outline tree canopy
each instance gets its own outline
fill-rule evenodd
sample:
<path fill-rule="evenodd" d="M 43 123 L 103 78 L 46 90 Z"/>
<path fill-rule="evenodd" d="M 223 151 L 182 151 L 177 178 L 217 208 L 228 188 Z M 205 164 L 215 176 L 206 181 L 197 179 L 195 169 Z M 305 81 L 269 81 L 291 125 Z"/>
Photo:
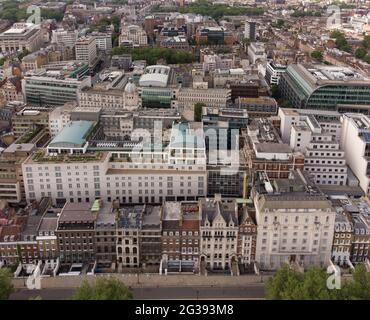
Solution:
<path fill-rule="evenodd" d="M 178 11 L 181 13 L 188 13 L 199 14 L 205 16 L 209 16 L 216 20 L 217 20 L 225 16 L 253 15 L 260 15 L 264 13 L 264 9 L 258 7 L 236 6 L 231 7 L 227 5 L 221 4 L 213 4 L 206 0 L 200 0 L 195 3 L 191 3 L 185 7 L 181 7 L 178 9 L 174 8 L 170 9 L 164 8 L 160 6 L 156 6 L 151 10 L 154 12 Z"/>
<path fill-rule="evenodd" d="M 149 47 L 141 48 L 128 48 L 121 46 L 112 49 L 112 55 L 131 54 L 133 60 L 146 60 L 149 65 L 155 65 L 159 59 L 163 59 L 169 64 L 184 64 L 194 62 L 195 58 L 192 53 L 186 51 L 182 51 L 168 48 L 153 48 Z"/>
<path fill-rule="evenodd" d="M 343 33 L 337 30 L 334 30 L 330 35 L 330 37 L 335 39 L 335 44 L 337 48 L 341 50 L 346 52 L 350 52 L 352 51 L 351 47 L 348 43 Z"/>
<path fill-rule="evenodd" d="M 280 91 L 278 85 L 274 84 L 272 85 L 271 86 L 271 91 L 272 97 L 276 99 L 280 99 L 281 97 Z"/>
<path fill-rule="evenodd" d="M 1 268 L 0 271 L 0 300 L 7 300 L 12 292 L 13 292 L 12 278 L 12 274 L 10 270 L 6 268 Z"/>
<path fill-rule="evenodd" d="M 17 55 L 19 56 L 17 56 L 19 60 L 21 60 L 26 56 L 30 54 L 30 51 L 27 49 L 24 50 Z"/>
<path fill-rule="evenodd" d="M 129 300 L 133 299 L 133 295 L 130 289 L 125 286 L 122 282 L 115 278 L 107 278 L 98 278 L 91 284 L 85 280 L 75 291 L 73 296 L 73 300 Z"/>
<path fill-rule="evenodd" d="M 355 52 L 355 57 L 359 59 L 363 59 L 367 54 L 367 50 L 365 48 L 359 47 L 361 48 L 357 48 Z"/>
<path fill-rule="evenodd" d="M 118 46 L 119 38 L 120 18 L 117 16 L 113 16 L 109 18 L 108 17 L 104 17 L 89 27 L 89 32 L 93 32 L 96 31 L 100 32 L 104 32 L 108 26 L 113 25 L 114 29 L 114 31 L 112 34 L 112 44 L 113 48 Z"/>
<path fill-rule="evenodd" d="M 311 10 L 307 11 L 299 10 L 294 10 L 294 12 L 290 15 L 293 17 L 303 17 L 310 16 L 321 17 L 321 12 L 317 11 L 313 11 Z"/>
<path fill-rule="evenodd" d="M 60 11 L 49 9 L 41 9 L 41 17 L 45 19 L 54 19 L 59 22 L 63 20 L 64 15 L 64 11 Z"/>
<path fill-rule="evenodd" d="M 323 55 L 321 51 L 315 50 L 311 52 L 311 57 L 316 60 L 321 61 L 323 60 Z"/>
<path fill-rule="evenodd" d="M 26 8 L 20 8 L 19 6 L 19 2 L 15 1 L 7 1 L 3 3 L 2 4 L 2 10 L 0 10 L 0 19 L 3 19 L 8 20 L 12 23 L 18 22 L 19 21 L 24 20 L 30 15 L 26 13 Z"/>
<path fill-rule="evenodd" d="M 285 23 L 286 22 L 282 19 L 277 19 L 277 21 L 274 21 L 270 24 L 274 27 L 279 29 L 283 27 Z"/>
<path fill-rule="evenodd" d="M 112 16 L 111 18 L 105 17 L 104 17 L 95 23 L 90 26 L 89 29 L 90 32 L 95 31 L 104 31 L 106 27 L 111 25 L 111 23 L 114 27 L 114 31 L 118 33 L 119 32 L 120 22 L 120 18 L 117 16 Z"/>
<path fill-rule="evenodd" d="M 203 108 L 205 105 L 206 104 L 202 103 L 199 102 L 194 105 L 194 121 L 200 122 L 201 120 L 202 122 L 202 112 Z"/>
<path fill-rule="evenodd" d="M 364 39 L 362 42 L 363 47 L 367 49 L 370 49 L 370 35 L 366 35 L 365 34 Z"/>
<path fill-rule="evenodd" d="M 297 272 L 285 266 L 278 271 L 268 280 L 266 290 L 266 298 L 280 300 L 325 300 L 348 299 L 362 299 L 366 300 L 370 299 L 370 275 L 363 264 L 358 264 L 354 270 L 352 279 L 341 283 L 341 289 L 327 289 L 327 283 L 328 275 L 325 270 L 317 267 L 310 267 L 308 271 L 304 273 Z"/>

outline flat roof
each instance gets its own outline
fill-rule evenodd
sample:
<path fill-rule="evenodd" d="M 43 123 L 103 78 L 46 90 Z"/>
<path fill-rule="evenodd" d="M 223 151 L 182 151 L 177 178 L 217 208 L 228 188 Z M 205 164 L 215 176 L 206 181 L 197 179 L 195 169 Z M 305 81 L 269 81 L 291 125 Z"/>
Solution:
<path fill-rule="evenodd" d="M 35 148 L 35 144 L 29 143 L 24 143 L 18 144 L 14 143 L 12 144 L 4 150 L 4 153 L 13 153 L 18 151 L 19 152 L 30 152 Z"/>
<path fill-rule="evenodd" d="M 202 127 L 202 123 L 191 122 L 193 123 L 180 123 L 174 124 L 171 131 L 171 135 L 169 147 L 172 148 L 205 148 L 205 143 L 203 131 Z"/>
<path fill-rule="evenodd" d="M 307 68 L 307 69 L 316 79 L 321 80 L 341 80 L 339 81 L 346 80 L 368 80 L 370 79 L 366 77 L 355 70 L 349 67 L 333 66 L 321 65 L 323 66 L 316 66 L 312 68 Z"/>
<path fill-rule="evenodd" d="M 181 217 L 181 203 L 179 202 L 165 202 L 163 210 L 163 220 L 179 220 Z"/>
<path fill-rule="evenodd" d="M 47 231 L 55 231 L 57 227 L 58 217 L 43 217 L 38 231 L 40 232 Z"/>
<path fill-rule="evenodd" d="M 96 212 L 91 211 L 91 204 L 89 203 L 66 203 L 62 211 L 58 222 L 75 222 L 79 221 L 88 222 L 94 222 L 96 218 Z"/>
<path fill-rule="evenodd" d="M 255 146 L 257 152 L 278 153 L 291 153 L 292 151 L 291 147 L 289 145 L 280 143 L 275 143 L 263 142 L 261 143 L 257 143 Z"/>
<path fill-rule="evenodd" d="M 161 222 L 161 210 L 162 210 L 161 206 L 148 206 L 148 204 L 145 208 L 145 211 L 143 215 L 142 222 L 142 226 L 145 227 L 149 227 L 155 225 L 159 225 Z"/>

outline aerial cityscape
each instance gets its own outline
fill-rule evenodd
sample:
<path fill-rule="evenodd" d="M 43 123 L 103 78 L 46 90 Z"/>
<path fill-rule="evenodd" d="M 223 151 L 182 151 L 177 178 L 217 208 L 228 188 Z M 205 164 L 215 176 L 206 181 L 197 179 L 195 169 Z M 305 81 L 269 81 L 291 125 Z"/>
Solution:
<path fill-rule="evenodd" d="M 96 1 L 0 0 L 0 300 L 190 300 L 197 299 L 340 300 L 370 300 L 370 0 L 346 0 L 106 0 Z M 135 315 L 155 314 L 167 317 L 171 309 L 141 306 Z M 199 314 L 233 314 L 232 304 L 214 309 L 202 309 Z M 186 308 L 185 315 L 196 311 Z"/>

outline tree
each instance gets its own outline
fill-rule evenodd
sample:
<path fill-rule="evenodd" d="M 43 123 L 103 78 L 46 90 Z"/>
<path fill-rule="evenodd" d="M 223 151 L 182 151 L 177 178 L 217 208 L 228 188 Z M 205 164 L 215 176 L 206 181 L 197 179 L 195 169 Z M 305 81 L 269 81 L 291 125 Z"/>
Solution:
<path fill-rule="evenodd" d="M 64 16 L 64 11 L 58 11 L 50 9 L 41 9 L 41 17 L 45 19 L 54 19 L 59 22 L 62 21 L 62 20 Z"/>
<path fill-rule="evenodd" d="M 92 284 L 85 280 L 75 291 L 73 298 L 75 300 L 129 300 L 133 299 L 133 295 L 130 289 L 125 286 L 122 282 L 115 278 L 99 278 Z"/>
<path fill-rule="evenodd" d="M 370 64 L 370 55 L 367 54 L 363 59 L 366 63 Z"/>
<path fill-rule="evenodd" d="M 348 43 L 346 39 L 344 38 L 346 37 L 338 37 L 335 42 L 336 45 L 338 49 L 342 50 L 343 51 L 350 52 L 351 50 L 351 48 Z"/>
<path fill-rule="evenodd" d="M 292 106 L 291 102 L 288 100 L 284 100 L 280 103 L 280 107 L 283 108 L 291 108 Z"/>
<path fill-rule="evenodd" d="M 352 281 L 350 281 L 343 286 L 341 298 L 351 300 L 370 300 L 370 273 L 368 273 L 364 264 L 357 264 L 352 274 Z"/>
<path fill-rule="evenodd" d="M 367 54 L 367 50 L 365 48 L 359 47 L 361 48 L 356 49 L 355 53 L 355 57 L 359 59 L 363 59 Z"/>
<path fill-rule="evenodd" d="M 3 269 L 0 269 L 0 300 L 7 300 L 14 289 L 13 287 L 12 280 L 12 275 L 9 269 L 5 268 L 1 268 Z"/>
<path fill-rule="evenodd" d="M 311 52 L 311 57 L 316 60 L 321 61 L 323 60 L 323 55 L 321 51 L 315 50 Z"/>
<path fill-rule="evenodd" d="M 24 50 L 17 55 L 19 56 L 17 56 L 20 61 L 26 56 L 31 53 L 30 52 L 28 49 L 26 49 Z"/>
<path fill-rule="evenodd" d="M 271 93 L 273 98 L 278 99 L 280 98 L 280 91 L 278 85 L 274 84 L 271 87 Z"/>
<path fill-rule="evenodd" d="M 194 105 L 194 121 L 200 122 L 202 119 L 202 112 L 204 106 L 205 108 L 205 104 L 203 103 L 199 103 L 199 102 Z"/>
<path fill-rule="evenodd" d="M 342 36 L 342 37 L 344 36 L 343 33 L 337 30 L 335 30 L 331 32 L 330 37 L 330 38 L 334 38 L 335 39 Z"/>
<path fill-rule="evenodd" d="M 283 19 L 279 19 L 276 21 L 272 22 L 272 24 L 271 24 L 273 27 L 281 29 L 284 25 L 285 23 Z"/>
<path fill-rule="evenodd" d="M 112 55 L 131 54 L 133 60 L 146 60 L 149 65 L 156 64 L 158 59 L 165 59 L 167 64 L 178 64 L 191 63 L 195 59 L 194 55 L 190 52 L 178 50 L 167 48 L 153 48 L 149 47 L 141 48 L 128 48 L 121 46 L 115 47 L 112 51 Z"/>
<path fill-rule="evenodd" d="M 0 11 L 0 19 L 8 20 L 12 23 L 14 23 L 18 21 L 24 20 L 31 14 L 27 14 L 26 9 L 27 8 L 21 8 L 19 7 L 19 3 L 15 1 L 7 1 L 2 3 L 2 8 Z"/>
<path fill-rule="evenodd" d="M 293 271 L 286 265 L 274 274 L 275 275 L 268 280 L 266 287 L 266 299 L 277 300 L 289 299 L 300 283 L 302 281 L 303 275 Z"/>
<path fill-rule="evenodd" d="M 325 270 L 317 267 L 310 267 L 304 275 L 303 280 L 299 289 L 295 293 L 295 298 L 301 300 L 328 300 L 332 298 L 335 298 L 335 294 L 336 290 L 329 290 L 327 287 L 327 281 L 328 275 Z"/>
<path fill-rule="evenodd" d="M 336 300 L 340 299 L 351 300 L 370 300 L 370 273 L 368 273 L 364 264 L 358 264 L 353 272 L 352 279 L 341 283 L 341 289 L 329 289 L 327 286 L 328 275 L 325 270 L 317 267 L 310 267 L 307 272 L 303 273 L 298 272 L 291 269 L 287 265 L 275 273 L 275 275 L 268 280 L 266 290 L 266 299 L 289 300 Z"/>
<path fill-rule="evenodd" d="M 364 39 L 362 43 L 363 47 L 367 49 L 370 49 L 370 35 L 366 35 L 365 34 Z"/>
<path fill-rule="evenodd" d="M 334 30 L 330 35 L 330 37 L 336 39 L 335 42 L 337 48 L 343 51 L 350 52 L 351 52 L 351 48 L 346 39 L 344 34 L 341 32 L 337 30 Z"/>
<path fill-rule="evenodd" d="M 223 4 L 214 4 L 206 0 L 200 0 L 195 3 L 191 3 L 186 6 L 179 8 L 179 9 L 171 7 L 165 7 L 157 5 L 152 8 L 151 12 L 169 12 L 178 11 L 183 14 L 188 13 L 199 14 L 205 16 L 209 16 L 216 20 L 220 20 L 223 16 L 235 16 L 248 15 L 246 16 L 255 15 L 260 15 L 264 13 L 264 9 L 259 7 L 239 6 L 233 6 L 233 7 Z"/>

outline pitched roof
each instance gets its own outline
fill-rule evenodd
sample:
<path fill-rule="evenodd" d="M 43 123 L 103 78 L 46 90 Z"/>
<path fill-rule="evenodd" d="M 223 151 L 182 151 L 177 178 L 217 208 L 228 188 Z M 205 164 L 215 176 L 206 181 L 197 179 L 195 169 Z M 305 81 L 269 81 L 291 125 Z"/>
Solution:
<path fill-rule="evenodd" d="M 211 223 L 219 218 L 223 219 L 228 225 L 232 221 L 236 226 L 238 222 L 237 215 L 237 211 L 234 202 L 230 203 L 224 202 L 220 200 L 215 200 L 205 199 L 202 203 L 202 226 L 207 220 Z"/>

